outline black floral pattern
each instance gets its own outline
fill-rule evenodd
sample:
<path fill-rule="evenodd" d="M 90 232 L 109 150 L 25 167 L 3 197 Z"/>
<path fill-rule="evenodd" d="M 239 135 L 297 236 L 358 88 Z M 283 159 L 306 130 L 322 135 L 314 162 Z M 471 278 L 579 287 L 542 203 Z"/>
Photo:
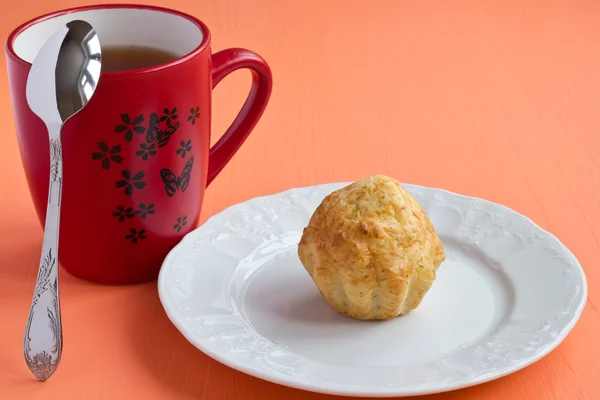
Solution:
<path fill-rule="evenodd" d="M 148 143 L 142 143 L 140 144 L 140 148 L 141 149 L 136 152 L 136 156 L 141 156 L 142 160 L 146 161 L 147 159 L 148 161 L 149 156 L 153 156 L 157 154 L 156 147 L 156 143 L 146 144 Z"/>
<path fill-rule="evenodd" d="M 119 115 L 120 121 L 114 126 L 114 132 L 123 134 L 122 138 L 127 142 L 133 142 L 136 135 L 144 135 L 144 139 L 140 142 L 136 140 L 134 145 L 139 146 L 135 152 L 135 156 L 145 161 L 158 154 L 160 148 L 165 147 L 180 126 L 180 118 L 177 107 L 165 107 L 162 112 L 150 112 L 147 116 L 124 113 Z M 189 184 L 194 158 L 192 155 L 181 170 L 181 175 L 177 175 L 167 168 L 161 168 L 160 173 L 167 195 L 172 196 L 178 191 L 185 192 Z M 140 203 L 136 206 L 132 204 L 123 203 L 113 209 L 112 215 L 120 224 L 138 217 L 143 220 L 156 213 L 157 209 L 153 203 Z M 145 171 L 122 169 L 121 173 L 122 177 L 116 178 L 115 187 L 123 190 L 126 196 L 132 196 L 136 190 L 142 190 L 147 188 Z M 100 161 L 102 169 L 110 169 L 110 167 L 123 162 L 122 149 L 123 143 L 110 147 L 105 141 L 98 143 L 98 150 L 92 153 L 92 159 Z M 148 234 L 145 229 L 126 227 L 125 239 L 135 244 L 147 238 Z M 184 159 L 192 152 L 192 139 L 179 140 L 179 146 L 176 151 L 177 155 Z M 179 233 L 188 223 L 187 214 L 176 219 L 173 229 Z M 187 121 L 194 125 L 200 117 L 200 110 L 197 106 L 191 108 Z"/>
<path fill-rule="evenodd" d="M 125 179 L 117 181 L 115 186 L 118 188 L 125 188 L 125 193 L 127 196 L 131 196 L 133 192 L 134 188 L 139 189 L 145 189 L 146 183 L 142 180 L 145 176 L 145 172 L 141 171 L 132 176 L 131 172 L 128 170 L 123 170 L 122 175 Z"/>
<path fill-rule="evenodd" d="M 98 145 L 100 152 L 94 152 L 92 155 L 92 159 L 97 160 L 102 160 L 101 165 L 103 169 L 109 169 L 111 160 L 116 163 L 121 163 L 124 159 L 123 157 L 117 154 L 121 151 L 121 145 L 116 145 L 109 149 L 109 146 L 104 142 L 99 142 Z"/>
<path fill-rule="evenodd" d="M 174 121 L 178 119 L 177 111 L 176 107 L 171 110 L 170 111 L 168 107 L 163 110 L 164 114 L 165 115 L 161 116 L 160 121 L 166 121 L 167 126 L 171 126 Z"/>
<path fill-rule="evenodd" d="M 121 121 L 122 119 L 122 124 L 115 126 L 115 132 L 120 133 L 125 132 L 124 139 L 127 141 L 133 141 L 133 132 L 140 134 L 145 133 L 146 129 L 145 127 L 140 125 L 144 122 L 143 114 L 136 117 L 131 121 L 130 115 L 126 113 L 120 115 Z"/>
<path fill-rule="evenodd" d="M 126 218 L 133 218 L 135 215 L 134 211 L 132 207 L 125 208 L 122 206 L 118 206 L 115 212 L 112 213 L 113 216 L 117 218 L 120 222 L 124 222 Z"/>
<path fill-rule="evenodd" d="M 187 224 L 187 216 L 183 216 L 185 217 L 181 217 L 177 218 L 177 222 L 173 227 L 173 229 L 180 233 L 181 228 Z"/>
<path fill-rule="evenodd" d="M 146 232 L 144 229 L 140 230 L 139 231 L 134 228 L 131 228 L 129 232 L 130 233 L 125 236 L 125 239 L 130 240 L 134 244 L 135 244 L 140 240 L 146 239 Z"/>
<path fill-rule="evenodd" d="M 176 154 L 180 154 L 182 158 L 185 158 L 187 153 L 187 152 L 191 152 L 192 149 L 191 140 L 190 138 L 187 142 L 183 140 L 181 141 L 180 142 L 180 147 L 176 152 Z"/>
<path fill-rule="evenodd" d="M 147 215 L 152 215 L 155 213 L 154 204 L 150 204 L 146 205 L 145 203 L 140 203 L 137 210 L 135 212 L 136 215 L 139 215 L 141 219 L 146 219 Z"/>
<path fill-rule="evenodd" d="M 193 124 L 191 125 L 195 125 L 196 120 L 200 118 L 199 107 L 198 105 L 194 110 L 194 108 L 190 108 L 190 115 L 187 120 Z"/>

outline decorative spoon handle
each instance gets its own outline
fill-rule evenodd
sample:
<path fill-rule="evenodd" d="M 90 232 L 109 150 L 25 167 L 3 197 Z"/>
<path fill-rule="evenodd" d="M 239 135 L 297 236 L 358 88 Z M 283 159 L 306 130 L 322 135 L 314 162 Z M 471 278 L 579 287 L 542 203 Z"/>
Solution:
<path fill-rule="evenodd" d="M 24 351 L 25 359 L 30 370 L 40 381 L 44 381 L 52 375 L 58 366 L 62 351 L 62 328 L 59 297 L 58 274 L 58 246 L 63 167 L 62 162 L 62 151 L 60 139 L 60 127 L 49 127 L 50 141 L 50 174 L 49 191 L 42 252 L 33 298 L 24 336 Z"/>

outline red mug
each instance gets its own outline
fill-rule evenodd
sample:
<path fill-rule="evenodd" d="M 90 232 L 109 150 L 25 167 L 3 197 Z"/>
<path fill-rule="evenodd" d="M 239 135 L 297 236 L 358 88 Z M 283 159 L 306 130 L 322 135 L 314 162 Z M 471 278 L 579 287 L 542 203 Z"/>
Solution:
<path fill-rule="evenodd" d="M 94 26 L 102 46 L 127 45 L 145 46 L 170 52 L 178 57 L 173 61 L 143 69 L 102 73 L 97 88 L 87 106 L 64 124 L 62 131 L 63 157 L 63 188 L 60 229 L 59 262 L 71 274 L 82 279 L 103 284 L 134 284 L 156 279 L 164 257 L 198 222 L 205 189 L 241 146 L 262 115 L 271 94 L 272 78 L 268 64 L 258 55 L 246 49 L 227 49 L 212 55 L 210 47 L 210 32 L 204 23 L 192 16 L 171 9 L 142 5 L 97 5 L 63 10 L 36 18 L 16 28 L 9 36 L 6 43 L 7 63 L 19 148 L 30 191 L 41 223 L 45 220 L 50 166 L 48 136 L 45 125 L 29 108 L 26 99 L 26 82 L 31 63 L 44 42 L 60 26 L 72 19 L 84 19 Z M 252 71 L 252 86 L 247 100 L 235 120 L 219 141 L 210 149 L 211 90 L 228 74 L 243 67 Z"/>

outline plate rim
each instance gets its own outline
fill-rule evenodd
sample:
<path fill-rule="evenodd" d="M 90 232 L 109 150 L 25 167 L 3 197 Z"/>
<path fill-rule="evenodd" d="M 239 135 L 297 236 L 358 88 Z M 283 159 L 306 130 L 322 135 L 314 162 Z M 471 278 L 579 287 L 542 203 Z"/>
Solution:
<path fill-rule="evenodd" d="M 340 396 L 378 398 L 418 396 L 447 392 L 475 386 L 502 378 L 519 371 L 539 361 L 557 348 L 570 333 L 579 321 L 587 302 L 588 292 L 587 278 L 583 267 L 576 256 L 572 252 L 556 235 L 540 226 L 529 217 L 505 205 L 475 196 L 467 195 L 442 188 L 408 183 L 399 183 L 410 193 L 412 188 L 439 192 L 469 200 L 474 200 L 499 207 L 528 221 L 532 226 L 550 237 L 561 245 L 564 250 L 574 261 L 581 278 L 581 300 L 574 309 L 573 317 L 565 327 L 547 347 L 530 358 L 515 365 L 498 370 L 494 373 L 483 374 L 465 384 L 443 384 L 431 390 L 405 391 L 400 393 L 397 389 L 379 391 L 356 389 L 345 390 L 331 389 L 309 383 L 302 383 L 297 380 L 275 376 L 233 363 L 207 347 L 203 346 L 192 337 L 183 326 L 183 322 L 174 316 L 175 312 L 166 299 L 165 267 L 171 260 L 191 238 L 193 234 L 219 215 L 249 202 L 266 198 L 284 196 L 295 191 L 314 190 L 328 186 L 344 187 L 353 181 L 335 181 L 311 185 L 294 187 L 250 198 L 230 205 L 211 215 L 206 220 L 184 236 L 169 252 L 162 262 L 157 281 L 158 296 L 167 317 L 183 337 L 198 350 L 214 360 L 232 369 L 268 382 L 296 389 L 329 395 Z"/>

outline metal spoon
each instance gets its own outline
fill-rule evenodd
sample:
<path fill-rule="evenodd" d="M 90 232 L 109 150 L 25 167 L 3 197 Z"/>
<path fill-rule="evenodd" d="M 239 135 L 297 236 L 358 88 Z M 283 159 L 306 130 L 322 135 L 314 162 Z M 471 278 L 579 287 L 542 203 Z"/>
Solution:
<path fill-rule="evenodd" d="M 31 307 L 24 335 L 24 355 L 28 367 L 40 381 L 46 381 L 55 371 L 61 358 L 62 348 L 62 327 L 60 311 L 58 276 L 58 244 L 63 172 L 62 159 L 61 130 L 64 122 L 83 108 L 90 99 L 96 88 L 100 76 L 101 64 L 101 47 L 97 36 L 92 26 L 85 21 L 74 20 L 67 23 L 48 39 L 35 58 L 28 76 L 26 91 L 27 102 L 30 108 L 45 124 L 48 130 L 50 145 L 50 178 L 48 200 L 41 259 Z"/>

